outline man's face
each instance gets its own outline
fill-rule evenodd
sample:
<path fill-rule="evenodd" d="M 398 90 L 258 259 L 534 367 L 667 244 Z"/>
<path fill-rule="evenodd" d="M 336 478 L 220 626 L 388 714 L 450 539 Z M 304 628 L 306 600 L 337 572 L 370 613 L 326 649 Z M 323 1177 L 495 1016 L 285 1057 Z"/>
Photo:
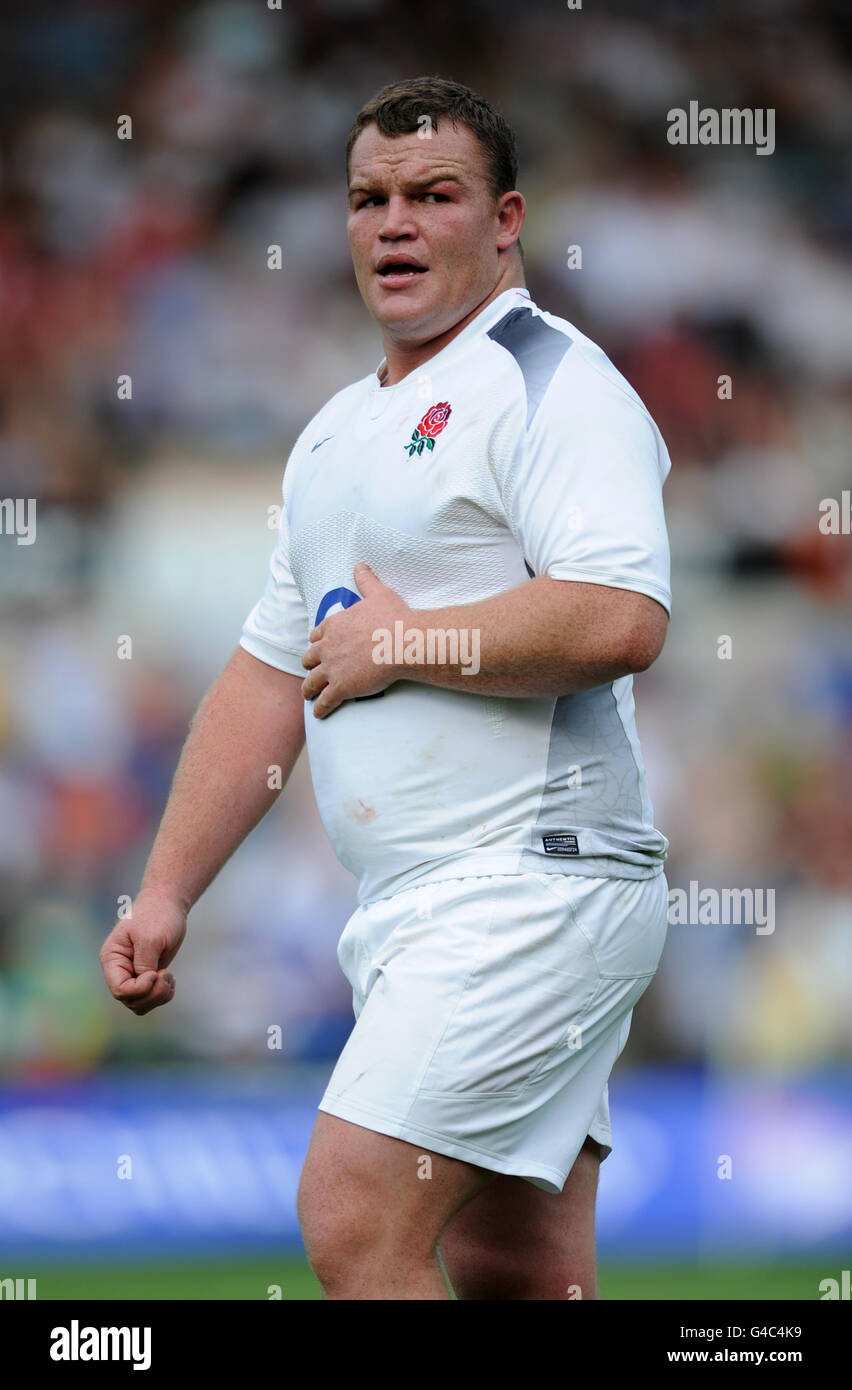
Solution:
<path fill-rule="evenodd" d="M 479 305 L 494 288 L 498 278 L 499 199 L 495 202 L 487 182 L 486 156 L 472 132 L 445 119 L 424 139 L 417 133 L 391 137 L 382 136 L 372 123 L 358 137 L 351 152 L 348 233 L 357 283 L 369 311 L 391 338 L 401 343 L 424 343 L 446 331 Z"/>

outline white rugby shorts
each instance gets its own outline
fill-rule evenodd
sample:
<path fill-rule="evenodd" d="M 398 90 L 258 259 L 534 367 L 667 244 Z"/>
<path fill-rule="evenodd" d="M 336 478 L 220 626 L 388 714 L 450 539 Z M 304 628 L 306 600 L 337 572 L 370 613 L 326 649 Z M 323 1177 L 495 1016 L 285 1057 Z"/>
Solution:
<path fill-rule="evenodd" d="M 340 965 L 351 984 L 356 1022 L 331 1076 L 318 1109 L 364 1127 L 496 1172 L 523 1177 L 546 1192 L 559 1193 L 588 1134 L 600 1144 L 603 1158 L 613 1149 L 607 1079 L 628 1038 L 633 1007 L 656 972 L 666 938 L 668 889 L 664 872 L 642 880 L 539 872 L 442 880 L 360 906 L 347 921 L 337 949 Z"/>

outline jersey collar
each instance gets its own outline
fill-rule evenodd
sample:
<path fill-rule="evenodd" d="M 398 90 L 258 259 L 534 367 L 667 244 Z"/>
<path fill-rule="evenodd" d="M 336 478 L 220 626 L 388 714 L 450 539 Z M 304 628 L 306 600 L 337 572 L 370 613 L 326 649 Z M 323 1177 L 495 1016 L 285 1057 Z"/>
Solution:
<path fill-rule="evenodd" d="M 433 364 L 440 362 L 442 366 L 447 358 L 466 346 L 472 339 L 486 332 L 512 308 L 533 302 L 528 290 L 521 287 L 511 287 L 503 292 L 492 301 L 453 339 L 446 346 L 399 381 L 390 386 L 381 387 L 381 373 L 386 370 L 386 358 L 382 359 L 370 378 L 371 393 L 380 394 L 383 399 L 387 394 L 412 383 Z"/>

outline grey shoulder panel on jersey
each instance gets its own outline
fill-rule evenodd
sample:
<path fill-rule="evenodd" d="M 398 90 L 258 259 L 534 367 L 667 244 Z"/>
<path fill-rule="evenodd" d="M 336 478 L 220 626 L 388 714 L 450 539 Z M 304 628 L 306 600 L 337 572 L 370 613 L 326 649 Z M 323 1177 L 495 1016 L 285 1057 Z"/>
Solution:
<path fill-rule="evenodd" d="M 527 398 L 527 428 L 531 422 L 558 367 L 573 341 L 568 335 L 548 324 L 527 307 L 511 310 L 486 334 L 514 356 L 523 374 Z"/>

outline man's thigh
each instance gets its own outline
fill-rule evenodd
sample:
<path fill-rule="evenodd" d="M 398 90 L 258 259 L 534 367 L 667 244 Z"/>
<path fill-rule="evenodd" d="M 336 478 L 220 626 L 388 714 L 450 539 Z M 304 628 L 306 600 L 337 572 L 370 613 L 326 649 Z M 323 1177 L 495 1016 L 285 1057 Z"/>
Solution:
<path fill-rule="evenodd" d="M 462 1205 L 495 1180 L 492 1172 L 320 1111 L 317 1116 L 299 1186 L 298 1209 L 308 1255 L 320 1248 L 355 1255 L 366 1246 L 385 1244 L 391 1249 L 432 1254 L 441 1230 Z"/>
<path fill-rule="evenodd" d="M 519 1177 L 501 1175 L 473 1197 L 451 1218 L 439 1239 L 439 1253 L 458 1299 L 596 1299 L 597 1291 L 594 1220 L 600 1161 L 600 1146 L 588 1136 L 560 1194 L 548 1193 Z"/>

